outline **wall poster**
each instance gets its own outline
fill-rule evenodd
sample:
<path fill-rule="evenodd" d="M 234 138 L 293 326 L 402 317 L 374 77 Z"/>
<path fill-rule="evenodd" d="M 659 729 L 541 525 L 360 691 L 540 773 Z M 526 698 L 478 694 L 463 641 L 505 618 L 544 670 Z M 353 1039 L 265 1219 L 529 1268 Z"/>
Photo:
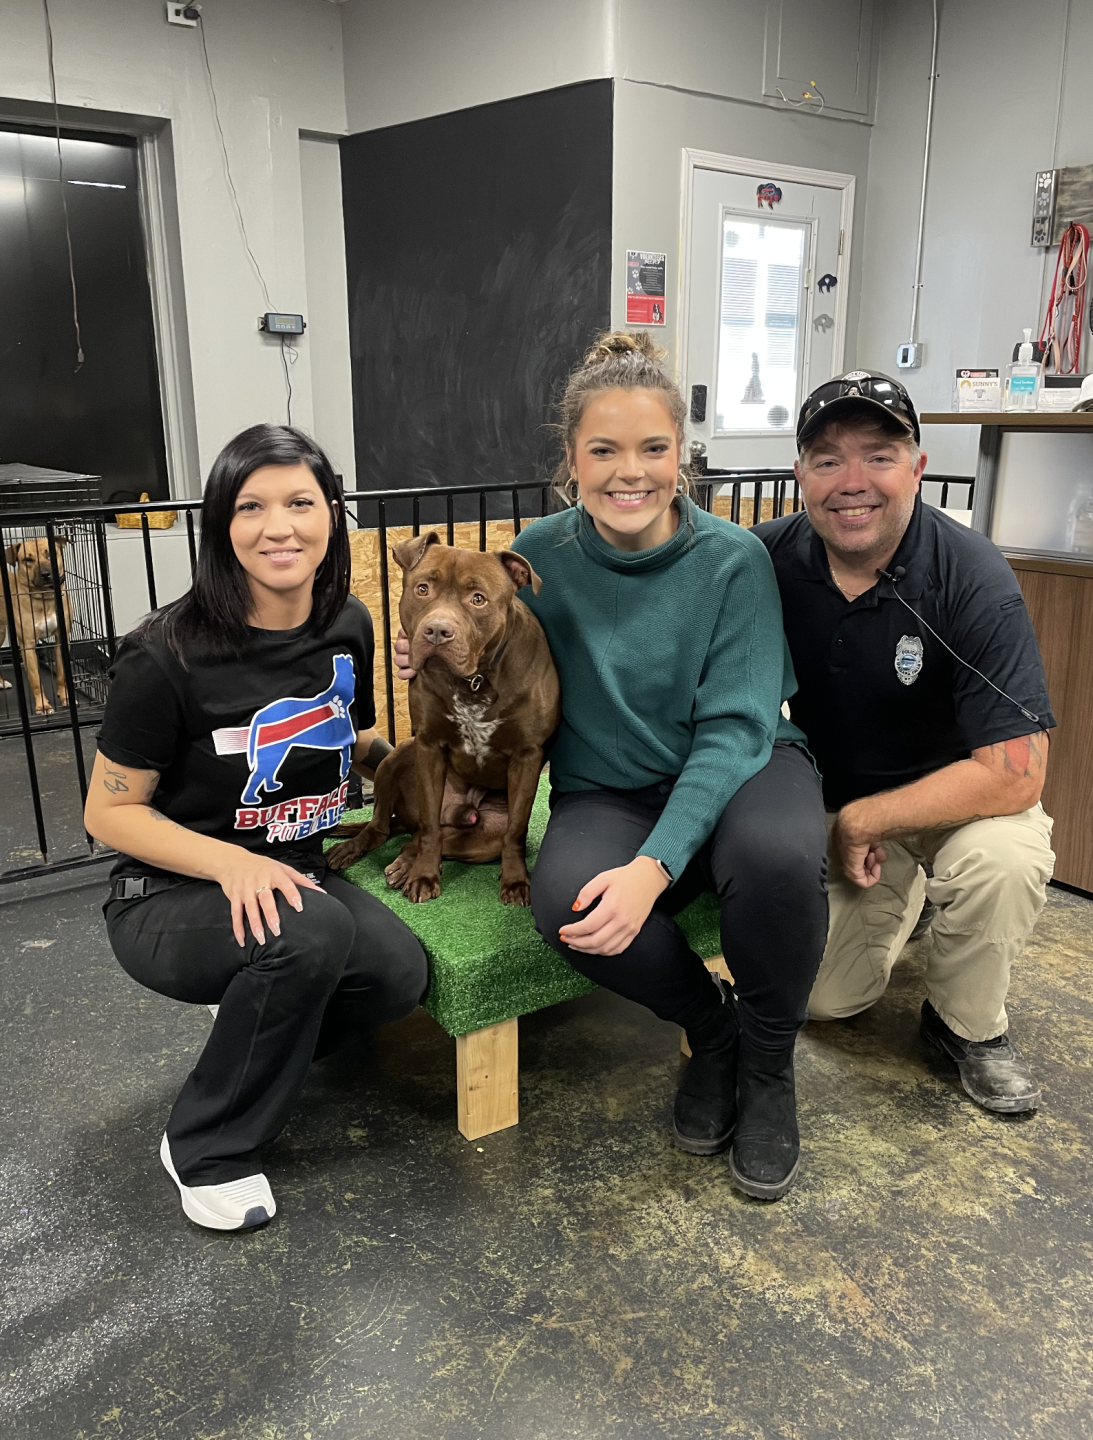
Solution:
<path fill-rule="evenodd" d="M 666 321 L 665 293 L 666 253 L 628 250 L 626 270 L 626 324 L 631 325 L 664 325 Z"/>

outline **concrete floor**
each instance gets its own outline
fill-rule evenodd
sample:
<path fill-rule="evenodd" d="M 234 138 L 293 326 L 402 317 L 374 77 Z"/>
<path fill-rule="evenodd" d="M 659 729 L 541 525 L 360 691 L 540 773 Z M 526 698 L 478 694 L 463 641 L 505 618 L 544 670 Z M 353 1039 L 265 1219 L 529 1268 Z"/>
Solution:
<path fill-rule="evenodd" d="M 518 1128 L 469 1144 L 455 1131 L 454 1046 L 421 1012 L 380 1035 L 370 1054 L 315 1066 L 302 1106 L 267 1163 L 281 1212 L 266 1230 L 243 1236 L 209 1234 L 186 1222 L 155 1154 L 166 1113 L 208 1030 L 208 1014 L 144 992 L 113 964 L 97 911 L 102 885 L 81 879 L 37 898 L 0 891 L 2 992 L 0 1212 L 5 1260 L 0 1300 L 0 1433 L 8 1440 L 472 1440 L 694 1440 L 735 1435 L 765 1440 L 991 1440 L 1093 1436 L 1093 1277 L 1090 960 L 1093 955 L 1093 902 L 1054 890 L 1030 950 L 1015 972 L 1012 1025 L 1044 1085 L 1044 1110 L 1032 1119 L 991 1117 L 964 1098 L 950 1069 L 926 1057 L 917 1038 L 921 962 L 909 949 L 883 1002 L 854 1022 L 807 1030 L 798 1050 L 804 1160 L 801 1182 L 779 1205 L 747 1201 L 729 1185 L 724 1158 L 694 1159 L 674 1150 L 667 1136 L 679 1033 L 605 993 L 521 1021 L 523 1121 Z"/>

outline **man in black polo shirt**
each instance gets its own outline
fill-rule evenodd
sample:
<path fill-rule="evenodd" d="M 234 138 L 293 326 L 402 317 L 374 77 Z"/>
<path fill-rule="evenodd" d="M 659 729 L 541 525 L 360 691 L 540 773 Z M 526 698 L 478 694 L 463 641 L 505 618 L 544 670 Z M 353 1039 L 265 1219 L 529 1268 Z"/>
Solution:
<path fill-rule="evenodd" d="M 929 931 L 922 1036 L 957 1063 L 966 1093 L 991 1111 L 1035 1110 L 1041 1095 L 1027 1064 L 1008 1036 L 1005 1003 L 1011 963 L 1023 948 L 1043 903 L 1053 867 L 1051 823 L 1039 803 L 1053 718 L 1035 636 L 1014 573 L 991 541 L 922 502 L 918 489 L 925 464 L 917 416 L 905 389 L 890 378 L 857 370 L 822 386 L 805 401 L 798 424 L 798 474 L 805 510 L 756 527 L 774 562 L 799 690 L 790 702 L 792 719 L 804 730 L 821 773 L 830 827 L 830 922 L 828 944 L 808 1006 L 812 1019 L 846 1018 L 876 1003 L 927 897 L 937 909 Z"/>

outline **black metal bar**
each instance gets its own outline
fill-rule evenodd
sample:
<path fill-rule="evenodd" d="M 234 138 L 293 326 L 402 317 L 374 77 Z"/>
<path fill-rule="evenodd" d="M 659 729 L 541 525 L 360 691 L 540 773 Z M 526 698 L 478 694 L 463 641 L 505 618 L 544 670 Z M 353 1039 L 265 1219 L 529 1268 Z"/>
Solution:
<path fill-rule="evenodd" d="M 141 513 L 141 524 L 146 573 L 146 580 L 150 610 L 158 609 L 150 535 L 147 513 Z"/>
<path fill-rule="evenodd" d="M 752 522 L 753 526 L 760 523 L 762 516 L 763 480 L 757 480 L 754 484 L 753 515 Z"/>
<path fill-rule="evenodd" d="M 481 492 L 496 493 L 518 489 L 522 491 L 541 488 L 541 480 L 518 482 L 490 482 L 448 487 L 429 486 L 378 491 L 347 492 L 344 497 L 348 501 L 401 501 L 415 497 L 477 495 Z M 200 509 L 203 501 L 174 499 L 163 501 L 125 503 L 124 513 L 149 514 L 172 510 L 185 512 Z M 59 519 L 55 508 L 50 510 L 7 511 L 4 516 L 7 526 L 20 527 Z M 113 520 L 120 508 L 116 502 L 112 504 L 73 507 L 71 514 L 63 518 L 70 520 L 84 520 L 98 518 Z"/>
<path fill-rule="evenodd" d="M 0 560 L 0 578 L 3 590 L 8 637 L 12 654 L 13 676 L 26 755 L 27 768 L 40 851 L 44 865 L 48 863 L 48 844 L 44 822 L 27 698 L 23 678 L 23 666 L 18 633 L 16 628 L 14 606 L 7 564 Z M 0 523 L 0 550 L 5 550 L 3 528 Z"/>
<path fill-rule="evenodd" d="M 188 508 L 185 512 L 187 539 L 191 577 L 192 578 L 196 569 L 197 555 L 193 517 L 193 511 Z"/>
<path fill-rule="evenodd" d="M 487 548 L 487 509 L 485 492 L 481 492 L 479 496 L 479 552 L 485 552 Z"/>
<path fill-rule="evenodd" d="M 51 568 L 57 630 L 57 646 L 60 651 L 61 667 L 61 682 L 67 694 L 76 766 L 82 808 L 86 805 L 87 791 L 87 778 L 79 724 L 75 677 L 71 660 L 65 599 L 61 584 L 57 542 L 54 525 L 51 520 L 46 526 L 47 543 Z M 91 851 L 94 843 L 90 834 L 85 831 L 88 846 Z M 55 692 L 59 689 L 55 679 Z"/>
<path fill-rule="evenodd" d="M 741 515 L 742 485 L 738 482 L 732 484 L 731 489 L 731 500 L 730 517 L 733 523 L 739 524 Z"/>
<path fill-rule="evenodd" d="M 87 856 L 82 856 L 58 862 L 6 870 L 0 873 L 0 885 L 47 876 L 52 876 L 62 872 L 82 869 L 90 865 L 117 858 L 117 851 L 106 849 Z"/>
<path fill-rule="evenodd" d="M 949 489 L 949 481 L 945 480 L 942 484 L 941 503 L 941 508 L 943 509 L 947 508 Z"/>
<path fill-rule="evenodd" d="M 801 509 L 800 492 L 800 485 L 795 476 L 793 484 L 793 506 L 792 504 L 793 513 L 797 513 Z"/>
<path fill-rule="evenodd" d="M 544 485 L 541 489 L 540 518 L 545 518 L 549 512 L 549 498 L 550 486 Z"/>
<path fill-rule="evenodd" d="M 389 587 L 389 572 L 387 556 L 387 530 L 385 501 L 378 502 L 378 517 L 380 560 L 380 572 L 384 649 L 384 665 L 388 736 L 390 743 L 395 744 L 395 710 L 392 661 L 392 626 Z"/>
<path fill-rule="evenodd" d="M 116 634 L 108 551 L 106 543 L 105 526 L 102 521 L 95 521 L 94 528 L 100 575 L 100 582 L 109 658 L 112 663 L 116 653 Z"/>
<path fill-rule="evenodd" d="M 446 497 L 446 507 L 447 543 L 450 547 L 454 545 L 454 495 L 449 491 Z"/>
<path fill-rule="evenodd" d="M 518 489 L 512 489 L 512 504 L 514 536 L 518 536 L 521 531 L 521 520 Z"/>
<path fill-rule="evenodd" d="M 412 534 L 413 538 L 417 538 L 420 533 L 420 496 L 415 496 L 413 501 L 412 514 Z"/>

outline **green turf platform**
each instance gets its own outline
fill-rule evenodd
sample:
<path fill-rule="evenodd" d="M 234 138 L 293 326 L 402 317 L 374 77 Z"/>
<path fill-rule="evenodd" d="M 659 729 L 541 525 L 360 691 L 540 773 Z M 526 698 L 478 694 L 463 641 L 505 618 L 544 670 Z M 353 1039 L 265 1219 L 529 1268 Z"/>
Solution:
<path fill-rule="evenodd" d="M 450 860 L 444 861 L 441 897 L 417 906 L 386 886 L 383 870 L 398 854 L 407 837 L 400 834 L 344 871 L 346 878 L 377 896 L 406 922 L 422 942 L 430 963 L 430 983 L 422 1004 L 450 1035 L 460 1035 L 591 992 L 596 987 L 559 957 L 537 934 L 530 909 L 501 905 L 499 898 L 499 864 L 471 865 Z M 718 910 L 712 892 L 698 897 L 677 919 L 692 946 L 704 959 L 720 953 Z M 529 867 L 533 866 L 548 820 L 548 779 L 542 776 L 529 828 L 527 852 Z M 370 809 L 346 813 L 346 821 L 368 820 Z"/>

